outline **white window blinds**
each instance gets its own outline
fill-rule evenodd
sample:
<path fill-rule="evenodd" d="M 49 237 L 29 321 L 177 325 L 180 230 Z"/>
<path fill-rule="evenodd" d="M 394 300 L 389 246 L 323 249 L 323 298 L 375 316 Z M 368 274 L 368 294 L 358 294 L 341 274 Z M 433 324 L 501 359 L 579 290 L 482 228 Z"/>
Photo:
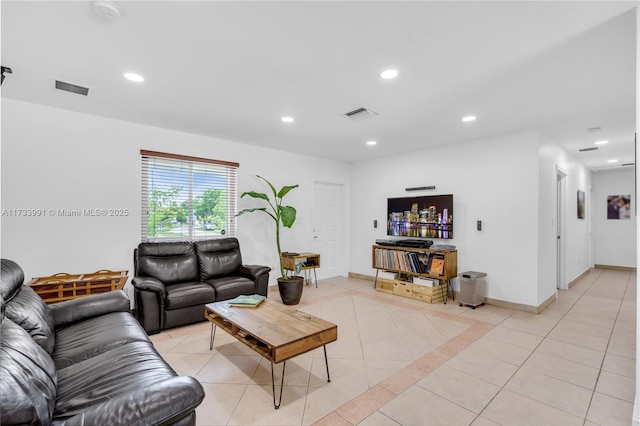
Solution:
<path fill-rule="evenodd" d="M 141 150 L 142 164 L 142 209 L 141 234 L 143 242 L 159 240 L 190 240 L 225 236 L 236 237 L 237 187 L 236 172 L 240 164 L 231 162 L 150 151 Z"/>

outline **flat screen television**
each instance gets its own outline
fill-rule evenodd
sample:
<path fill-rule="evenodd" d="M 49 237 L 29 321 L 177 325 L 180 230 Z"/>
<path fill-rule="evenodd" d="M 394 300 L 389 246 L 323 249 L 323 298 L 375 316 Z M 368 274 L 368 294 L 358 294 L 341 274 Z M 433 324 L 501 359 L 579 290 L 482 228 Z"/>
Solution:
<path fill-rule="evenodd" d="M 388 198 L 387 214 L 387 235 L 392 236 L 449 239 L 453 239 L 453 194 L 437 195 L 392 198 Z"/>

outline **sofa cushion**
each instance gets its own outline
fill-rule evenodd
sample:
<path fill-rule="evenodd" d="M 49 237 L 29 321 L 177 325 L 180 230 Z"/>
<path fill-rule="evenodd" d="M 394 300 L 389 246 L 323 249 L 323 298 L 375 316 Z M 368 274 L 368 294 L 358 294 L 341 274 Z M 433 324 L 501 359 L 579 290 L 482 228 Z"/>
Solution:
<path fill-rule="evenodd" d="M 159 280 L 166 285 L 190 281 L 196 281 L 199 279 L 198 268 L 198 261 L 195 250 L 192 243 L 188 242 L 162 242 L 158 243 L 142 243 L 138 246 L 137 253 L 137 275 L 151 277 Z"/>
<path fill-rule="evenodd" d="M 222 277 L 224 278 L 219 278 L 207 280 L 208 284 L 215 288 L 216 296 L 216 301 L 227 300 L 243 294 L 255 294 L 255 283 L 250 279 L 242 277 Z"/>
<path fill-rule="evenodd" d="M 54 336 L 54 321 L 45 302 L 35 292 L 30 286 L 22 286 L 18 293 L 6 307 L 6 317 L 10 319 L 30 334 L 34 341 L 40 345 L 50 356 L 53 352 L 53 348 L 55 343 Z"/>
<path fill-rule="evenodd" d="M 213 287 L 203 282 L 198 281 L 171 285 L 166 287 L 167 294 L 165 304 L 165 310 L 172 310 L 197 305 L 201 305 L 212 302 L 216 300 L 216 292 Z"/>
<path fill-rule="evenodd" d="M 233 274 L 242 264 L 241 254 L 238 240 L 235 238 L 220 238 L 222 239 L 204 240 L 196 241 L 194 244 L 197 252 L 200 270 L 200 280 L 205 281 L 214 278 L 227 276 Z"/>
<path fill-rule="evenodd" d="M 133 342 L 149 342 L 148 336 L 133 317 L 129 313 L 121 312 L 115 312 L 93 318 L 58 329 L 55 336 L 56 342 L 53 359 L 58 370 L 91 358 L 117 347 Z"/>
<path fill-rule="evenodd" d="M 60 421 L 78 414 L 97 406 L 106 404 L 116 396 L 134 392 L 175 377 L 176 373 L 159 355 L 150 342 L 134 342 L 114 348 L 58 371 L 58 398 L 55 405 L 55 421 Z M 145 404 L 145 401 L 130 400 L 130 405 L 132 413 L 136 411 L 136 404 Z"/>
<path fill-rule="evenodd" d="M 7 318 L 2 320 L 0 332 L 0 417 L 2 425 L 43 424 L 50 424 L 53 415 L 56 396 L 56 373 L 53 361 L 47 352 L 38 345 L 24 329 Z"/>

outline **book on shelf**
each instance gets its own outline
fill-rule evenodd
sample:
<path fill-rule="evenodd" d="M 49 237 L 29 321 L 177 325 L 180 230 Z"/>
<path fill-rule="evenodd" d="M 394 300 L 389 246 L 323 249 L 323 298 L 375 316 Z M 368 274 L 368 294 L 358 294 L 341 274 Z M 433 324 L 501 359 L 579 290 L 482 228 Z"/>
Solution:
<path fill-rule="evenodd" d="M 265 296 L 255 294 L 253 295 L 240 295 L 235 298 L 228 301 L 229 305 L 233 307 L 255 307 L 265 300 Z"/>
<path fill-rule="evenodd" d="M 444 273 L 444 259 L 437 258 L 433 258 L 435 259 L 432 259 L 430 270 L 430 274 L 437 275 L 443 275 Z"/>

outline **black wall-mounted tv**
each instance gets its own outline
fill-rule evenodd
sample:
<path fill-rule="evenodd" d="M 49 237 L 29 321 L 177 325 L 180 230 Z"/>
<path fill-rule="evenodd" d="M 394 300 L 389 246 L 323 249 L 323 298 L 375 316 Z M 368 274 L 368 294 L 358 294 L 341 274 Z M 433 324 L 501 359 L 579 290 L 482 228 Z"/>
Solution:
<path fill-rule="evenodd" d="M 392 236 L 407 237 L 453 239 L 453 194 L 442 195 L 419 196 L 396 198 L 389 198 L 387 210 L 387 235 Z"/>

